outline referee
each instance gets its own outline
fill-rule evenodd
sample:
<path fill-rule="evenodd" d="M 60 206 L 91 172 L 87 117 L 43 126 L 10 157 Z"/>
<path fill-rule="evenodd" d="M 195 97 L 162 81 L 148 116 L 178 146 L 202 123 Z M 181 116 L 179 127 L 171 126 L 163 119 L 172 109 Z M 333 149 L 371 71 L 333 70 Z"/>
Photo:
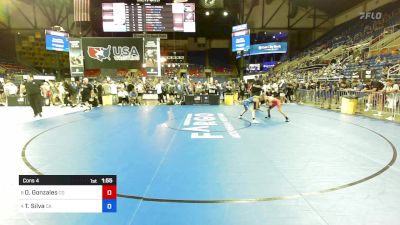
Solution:
<path fill-rule="evenodd" d="M 263 83 L 259 76 L 255 76 L 255 80 L 252 86 L 251 90 L 252 96 L 259 96 L 261 95 L 262 87 Z"/>
<path fill-rule="evenodd" d="M 29 75 L 28 79 L 25 85 L 26 89 L 26 93 L 29 103 L 32 108 L 34 113 L 34 117 L 40 116 L 41 118 L 42 116 L 42 101 L 41 90 L 39 82 L 33 80 L 33 76 L 31 75 Z"/>

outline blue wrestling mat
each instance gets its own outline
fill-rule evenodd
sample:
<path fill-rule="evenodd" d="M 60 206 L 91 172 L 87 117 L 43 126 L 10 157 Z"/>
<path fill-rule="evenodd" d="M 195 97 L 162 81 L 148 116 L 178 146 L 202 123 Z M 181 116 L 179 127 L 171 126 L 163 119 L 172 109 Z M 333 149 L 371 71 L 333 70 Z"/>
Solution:
<path fill-rule="evenodd" d="M 250 112 L 244 115 L 244 119 L 237 118 L 244 107 L 238 106 L 167 106 L 125 107 L 103 107 L 84 113 L 78 113 L 25 124 L 26 138 L 20 141 L 20 159 L 32 174 L 56 175 L 61 174 L 107 174 L 118 175 L 118 201 L 117 214 L 23 214 L 17 219 L 0 224 L 15 225 L 19 224 L 48 225 L 73 224 L 86 225 L 183 225 L 286 224 L 290 225 L 363 224 L 397 224 L 400 219 L 400 185 L 399 166 L 396 160 L 400 128 L 397 124 L 294 105 L 284 105 L 283 109 L 292 121 L 286 124 L 283 118 L 274 108 L 271 119 L 265 119 L 265 112 L 257 111 L 257 117 L 261 124 L 251 124 Z"/>

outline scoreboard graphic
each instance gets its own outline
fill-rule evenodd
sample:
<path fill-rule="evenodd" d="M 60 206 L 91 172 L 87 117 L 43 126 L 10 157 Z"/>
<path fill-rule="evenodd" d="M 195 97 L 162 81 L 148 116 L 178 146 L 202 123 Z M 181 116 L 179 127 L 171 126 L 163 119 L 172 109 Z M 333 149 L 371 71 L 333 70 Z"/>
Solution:
<path fill-rule="evenodd" d="M 115 175 L 19 175 L 19 195 L 18 204 L 21 212 L 38 213 L 115 213 L 117 210 L 117 179 Z"/>
<path fill-rule="evenodd" d="M 154 4 L 146 3 L 146 4 L 116 2 L 112 3 L 102 3 L 102 10 L 103 28 L 104 32 L 196 32 L 195 15 L 195 3 L 176 3 Z"/>

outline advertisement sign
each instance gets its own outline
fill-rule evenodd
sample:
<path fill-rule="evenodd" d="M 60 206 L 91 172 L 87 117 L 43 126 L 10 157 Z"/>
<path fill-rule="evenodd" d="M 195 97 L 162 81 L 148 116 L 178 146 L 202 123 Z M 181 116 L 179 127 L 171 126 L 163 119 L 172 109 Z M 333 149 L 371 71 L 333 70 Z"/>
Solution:
<path fill-rule="evenodd" d="M 69 34 L 67 33 L 59 32 L 48 30 L 45 31 L 45 36 L 46 50 L 61 51 L 65 52 L 69 52 Z"/>
<path fill-rule="evenodd" d="M 260 64 L 248 64 L 247 67 L 247 71 L 250 72 L 256 72 L 260 71 Z"/>
<path fill-rule="evenodd" d="M 146 66 L 146 70 L 148 75 L 152 75 L 161 76 L 161 71 L 160 50 L 160 39 L 154 38 L 146 38 L 144 42 L 144 63 Z"/>
<path fill-rule="evenodd" d="M 266 71 L 267 71 L 269 70 L 277 64 L 277 62 L 275 61 L 271 61 L 269 62 L 264 62 L 263 65 L 263 69 L 261 70 Z"/>
<path fill-rule="evenodd" d="M 240 24 L 242 25 L 233 26 L 232 28 L 232 32 L 235 32 L 243 30 L 247 30 L 247 24 Z"/>
<path fill-rule="evenodd" d="M 137 38 L 116 38 L 108 37 L 106 38 L 83 38 L 82 42 L 85 61 L 84 61 L 86 69 L 111 68 L 109 69 L 136 69 L 142 67 L 143 59 L 143 39 Z"/>
<path fill-rule="evenodd" d="M 250 49 L 250 30 L 242 30 L 244 31 L 240 31 L 232 33 L 232 51 L 234 52 L 241 51 L 245 51 Z"/>
<path fill-rule="evenodd" d="M 254 45 L 253 44 L 250 48 L 250 53 L 251 55 L 266 54 L 287 53 L 287 42 L 273 42 L 271 43 L 266 43 Z"/>
<path fill-rule="evenodd" d="M 84 61 L 82 47 L 82 40 L 79 38 L 70 38 L 70 47 L 69 45 L 70 51 L 69 56 L 71 77 L 82 77 L 84 74 Z"/>
<path fill-rule="evenodd" d="M 249 51 L 244 52 L 243 56 L 255 55 L 264 54 L 272 54 L 287 53 L 288 45 L 287 47 L 287 42 L 273 42 L 269 43 L 266 43 L 254 45 L 251 45 Z M 240 58 L 240 57 L 239 53 L 236 57 L 236 58 Z"/>

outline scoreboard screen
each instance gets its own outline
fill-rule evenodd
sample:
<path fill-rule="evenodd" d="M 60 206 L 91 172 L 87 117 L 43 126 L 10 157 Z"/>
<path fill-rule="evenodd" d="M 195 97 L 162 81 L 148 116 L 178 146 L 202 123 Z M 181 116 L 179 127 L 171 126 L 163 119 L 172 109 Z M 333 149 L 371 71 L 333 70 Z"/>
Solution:
<path fill-rule="evenodd" d="M 45 30 L 45 37 L 46 49 L 49 50 L 58 51 L 69 52 L 69 35 L 68 33 L 60 32 L 49 30 Z"/>
<path fill-rule="evenodd" d="M 116 175 L 19 175 L 19 208 L 21 212 L 38 213 L 115 213 L 117 210 L 117 196 Z"/>
<path fill-rule="evenodd" d="M 144 4 L 134 3 L 102 3 L 102 10 L 103 28 L 104 32 L 196 32 L 195 19 L 195 3 L 178 3 L 152 4 L 148 3 Z"/>

